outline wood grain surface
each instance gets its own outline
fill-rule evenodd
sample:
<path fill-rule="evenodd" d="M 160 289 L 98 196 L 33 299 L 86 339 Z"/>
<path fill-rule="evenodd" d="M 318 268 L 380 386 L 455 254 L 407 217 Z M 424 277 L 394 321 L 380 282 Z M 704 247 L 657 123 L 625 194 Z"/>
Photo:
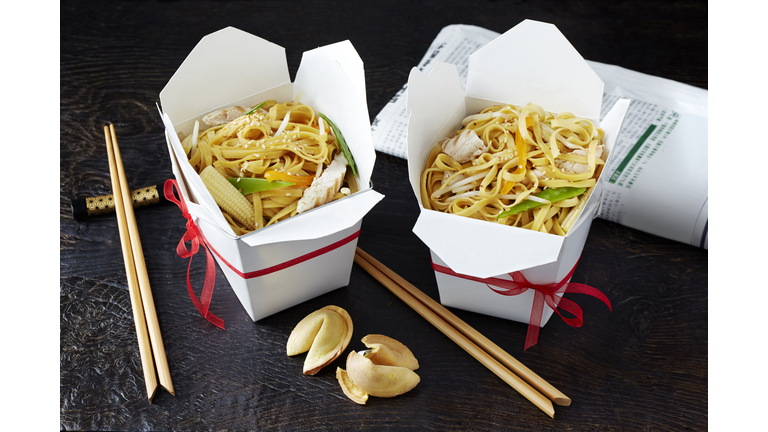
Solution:
<path fill-rule="evenodd" d="M 589 296 L 571 296 L 584 310 L 584 326 L 574 329 L 555 316 L 541 331 L 537 345 L 523 352 L 527 325 L 454 309 L 453 312 L 574 400 L 570 407 L 556 407 L 555 419 L 549 418 L 398 299 L 358 266 L 353 266 L 349 285 L 253 323 L 218 269 L 211 311 L 227 323 L 224 332 L 203 319 L 189 300 L 186 284 L 187 260 L 179 258 L 174 251 L 184 232 L 184 219 L 176 206 L 163 205 L 135 211 L 176 395 L 160 391 L 151 403 L 147 402 L 115 216 L 80 223 L 71 216 L 70 199 L 111 193 L 102 127 L 107 122 L 114 123 L 130 188 L 160 184 L 173 176 L 157 106 L 159 92 L 201 37 L 230 25 L 284 46 L 292 78 L 304 51 L 348 38 L 364 60 L 369 114 L 372 120 L 398 90 L 442 27 L 451 24 L 474 24 L 502 33 L 525 18 L 554 23 L 585 58 L 707 88 L 707 3 L 694 1 L 577 1 L 555 2 L 503 1 L 390 1 L 368 2 L 304 1 L 73 1 L 61 2 L 60 112 L 60 430 L 69 430 L 538 430 L 597 430 L 601 431 L 706 430 L 708 417 L 708 251 L 668 240 L 599 219 L 595 220 L 573 280 L 594 286 L 609 296 L 613 311 Z M 302 376 L 303 356 L 286 357 L 284 347 L 291 330 L 305 315 L 330 303 L 347 309 L 355 323 L 350 349 L 364 349 L 360 339 L 370 333 L 383 333 L 406 344 L 419 360 L 421 382 L 414 390 L 392 399 L 371 398 L 365 407 L 346 399 L 335 377 L 336 366 L 343 366 L 346 354 L 314 376 Z M 365 217 L 358 245 L 434 299 L 439 299 L 428 250 L 411 231 L 419 209 L 408 184 L 406 160 L 377 152 L 372 185 L 386 197 Z M 204 257 L 196 256 L 189 276 L 199 295 L 204 275 Z M 222 62 L 222 81 L 237 61 Z"/>

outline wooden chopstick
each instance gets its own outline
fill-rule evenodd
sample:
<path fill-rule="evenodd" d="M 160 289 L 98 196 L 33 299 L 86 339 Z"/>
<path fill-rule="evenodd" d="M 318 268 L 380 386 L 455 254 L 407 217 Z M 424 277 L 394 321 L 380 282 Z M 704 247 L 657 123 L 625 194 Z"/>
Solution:
<path fill-rule="evenodd" d="M 127 278 L 132 309 L 139 345 L 139 349 L 148 397 L 151 403 L 158 386 L 144 312 L 141 299 L 130 240 L 117 171 L 115 163 L 114 151 L 111 141 L 109 128 L 105 125 L 105 133 L 109 162 L 110 174 L 121 242 L 122 251 Z"/>
<path fill-rule="evenodd" d="M 149 401 L 151 402 L 157 390 L 157 379 L 155 375 L 155 365 L 161 386 L 174 396 L 175 395 L 153 299 L 134 213 L 129 190 L 113 125 L 104 128 L 110 165 L 110 172 L 123 253 L 137 332 Z M 148 338 L 151 351 L 147 342 Z"/>
<path fill-rule="evenodd" d="M 482 349 L 487 352 L 517 375 L 523 379 L 556 404 L 568 407 L 571 403 L 571 399 L 505 351 L 447 309 L 371 256 L 361 249 L 357 247 L 357 253 L 414 297 L 463 334 Z"/>
<path fill-rule="evenodd" d="M 396 275 L 394 273 L 359 248 L 356 249 L 355 262 L 364 269 L 398 297 L 457 344 L 508 384 L 548 415 L 554 419 L 554 409 L 552 402 L 525 381 L 513 373 L 491 355 L 485 351 L 414 296 L 409 291 L 412 285 L 407 289 L 388 275 Z"/>

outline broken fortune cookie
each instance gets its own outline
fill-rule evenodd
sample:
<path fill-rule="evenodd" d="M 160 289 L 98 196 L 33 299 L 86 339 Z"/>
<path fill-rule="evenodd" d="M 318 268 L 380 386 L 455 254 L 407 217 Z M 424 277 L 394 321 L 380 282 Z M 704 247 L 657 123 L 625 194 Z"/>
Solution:
<path fill-rule="evenodd" d="M 354 351 L 350 352 L 346 364 L 347 370 L 337 368 L 337 378 L 344 393 L 354 402 L 362 405 L 366 403 L 369 395 L 388 398 L 398 396 L 411 390 L 420 382 L 420 378 L 412 369 L 418 368 L 418 363 L 410 350 L 398 341 L 383 335 L 370 335 L 363 338 L 364 343 L 370 348 L 362 355 Z M 388 364 L 377 364 L 378 360 Z"/>

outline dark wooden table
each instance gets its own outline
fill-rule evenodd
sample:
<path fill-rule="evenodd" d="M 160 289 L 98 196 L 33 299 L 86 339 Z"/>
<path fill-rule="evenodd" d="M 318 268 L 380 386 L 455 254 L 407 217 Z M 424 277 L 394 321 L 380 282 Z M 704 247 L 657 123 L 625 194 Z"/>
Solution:
<path fill-rule="evenodd" d="M 574 296 L 584 311 L 585 325 L 574 329 L 555 316 L 541 331 L 538 345 L 524 352 L 526 325 L 459 310 L 455 313 L 572 398 L 571 407 L 556 407 L 555 419 L 550 419 L 355 265 L 349 285 L 254 323 L 249 318 L 218 269 L 212 311 L 228 324 L 224 332 L 203 319 L 190 302 L 186 286 L 187 260 L 177 257 L 175 247 L 184 232 L 184 220 L 175 205 L 159 206 L 137 210 L 137 220 L 177 396 L 160 391 L 151 404 L 147 401 L 115 217 L 77 223 L 71 215 L 69 199 L 111 193 L 102 125 L 114 122 L 131 188 L 159 184 L 173 176 L 156 104 L 160 91 L 196 43 L 207 34 L 231 25 L 286 47 L 290 76 L 294 77 L 303 51 L 349 38 L 365 63 L 369 115 L 373 118 L 404 83 L 440 29 L 449 24 L 475 24 L 501 33 L 526 18 L 555 23 L 585 58 L 708 88 L 707 3 L 694 1 L 596 2 L 446 1 L 302 2 L 110 1 L 70 1 L 61 3 L 60 246 L 60 426 L 62 430 L 580 430 L 707 430 L 708 417 L 708 252 L 598 219 L 594 222 L 574 280 L 596 287 L 610 297 L 612 312 L 594 298 Z M 291 329 L 307 314 L 330 303 L 348 309 L 355 324 L 351 348 L 362 349 L 361 338 L 368 333 L 385 333 L 408 345 L 419 360 L 421 383 L 410 393 L 391 399 L 371 398 L 367 406 L 356 405 L 343 395 L 334 375 L 341 358 L 314 376 L 301 375 L 303 356 L 288 358 L 284 347 Z M 358 245 L 434 298 L 439 298 L 427 249 L 411 231 L 419 211 L 407 181 L 405 160 L 378 153 L 373 178 L 374 188 L 387 197 L 365 217 Z M 204 260 L 197 257 L 190 277 L 197 288 L 203 285 Z M 235 62 L 222 65 L 222 80 L 228 67 L 237 67 Z"/>

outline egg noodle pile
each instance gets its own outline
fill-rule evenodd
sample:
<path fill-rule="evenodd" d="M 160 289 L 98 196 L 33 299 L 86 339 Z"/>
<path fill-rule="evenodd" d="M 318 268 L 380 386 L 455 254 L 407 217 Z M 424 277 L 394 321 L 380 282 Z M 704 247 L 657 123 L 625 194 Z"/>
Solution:
<path fill-rule="evenodd" d="M 226 178 L 239 177 L 263 178 L 271 181 L 276 180 L 291 182 L 295 185 L 248 194 L 246 198 L 254 204 L 256 230 L 295 215 L 298 202 L 303 193 L 331 162 L 340 150 L 336 139 L 330 132 L 329 126 L 308 106 L 300 103 L 297 96 L 296 101 L 281 103 L 271 100 L 265 102 L 260 108 L 250 115 L 244 115 L 226 124 L 217 126 L 198 132 L 196 124 L 194 132 L 183 140 L 182 146 L 188 150 L 189 161 L 198 173 L 211 165 Z M 238 236 L 250 231 L 224 212 L 225 217 Z M 338 192 L 333 200 L 345 196 Z"/>
<path fill-rule="evenodd" d="M 425 208 L 517 227 L 561 235 L 565 235 L 572 226 L 594 187 L 604 162 L 601 160 L 603 131 L 588 120 L 568 113 L 553 114 L 532 103 L 521 107 L 510 105 L 495 105 L 464 119 L 456 136 L 468 129 L 472 129 L 488 148 L 482 154 L 461 165 L 444 151 L 440 143 L 433 148 L 427 158 L 426 167 L 421 179 L 422 202 Z M 586 188 L 586 193 L 555 203 L 533 196 L 547 188 L 555 189 L 564 187 Z M 499 214 L 526 200 L 534 200 L 544 205 L 509 216 L 497 218 Z"/>

